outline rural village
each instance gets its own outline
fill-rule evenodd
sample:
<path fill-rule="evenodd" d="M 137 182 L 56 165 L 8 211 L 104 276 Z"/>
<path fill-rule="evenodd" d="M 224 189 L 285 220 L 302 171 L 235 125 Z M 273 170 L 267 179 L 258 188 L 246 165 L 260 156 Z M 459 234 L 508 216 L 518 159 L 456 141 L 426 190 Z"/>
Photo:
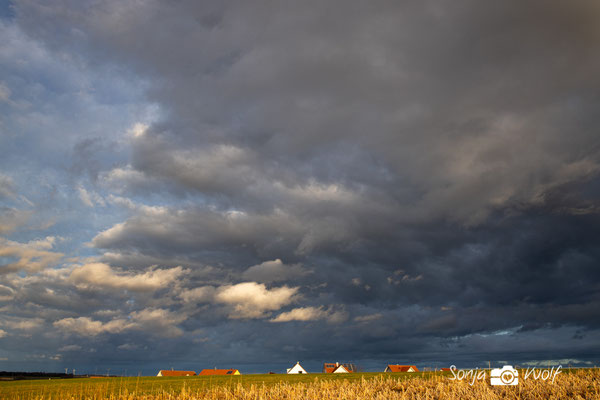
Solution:
<path fill-rule="evenodd" d="M 221 375 L 241 375 L 239 369 L 232 368 L 228 369 L 220 369 L 216 368 L 210 369 L 204 369 L 197 373 L 195 371 L 173 370 L 160 370 L 156 376 L 159 377 L 175 377 L 198 376 Z M 341 373 L 354 373 L 359 371 L 356 365 L 352 363 L 326 362 L 323 366 L 321 373 L 332 373 L 336 374 Z M 393 365 L 391 364 L 386 366 L 384 372 L 390 372 L 394 373 L 399 372 L 419 372 L 419 369 L 414 365 Z M 286 374 L 309 374 L 301 365 L 299 361 L 296 364 L 286 370 Z M 275 372 L 269 372 L 269 374 L 275 374 Z M 449 370 L 446 368 L 442 368 L 442 370 Z"/>

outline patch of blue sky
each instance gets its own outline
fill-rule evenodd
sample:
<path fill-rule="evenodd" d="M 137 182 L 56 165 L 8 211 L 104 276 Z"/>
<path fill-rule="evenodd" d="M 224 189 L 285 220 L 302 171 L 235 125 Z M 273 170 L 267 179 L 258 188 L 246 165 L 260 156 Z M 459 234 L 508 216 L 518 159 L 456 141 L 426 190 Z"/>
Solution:
<path fill-rule="evenodd" d="M 77 56 L 53 52 L 27 37 L 12 21 L 0 20 L 0 32 L 4 39 L 0 46 L 0 82 L 4 94 L 0 99 L 0 171 L 16 182 L 16 197 L 5 201 L 7 207 L 32 214 L 23 226 L 5 236 L 20 243 L 52 235 L 63 238 L 55 243 L 54 251 L 65 252 L 65 257 L 94 255 L 98 251 L 82 244 L 90 241 L 97 233 L 126 218 L 128 211 L 102 201 L 91 209 L 79 198 L 79 188 L 84 187 L 102 200 L 109 194 L 94 183 L 94 173 L 113 166 L 126 164 L 130 154 L 128 131 L 136 122 L 151 123 L 159 116 L 159 108 L 143 99 L 146 83 L 124 70 L 109 65 L 94 66 L 81 62 Z"/>
<path fill-rule="evenodd" d="M 15 12 L 13 6 L 13 1 L 9 0 L 0 0 L 0 19 L 13 19 L 15 16 Z"/>

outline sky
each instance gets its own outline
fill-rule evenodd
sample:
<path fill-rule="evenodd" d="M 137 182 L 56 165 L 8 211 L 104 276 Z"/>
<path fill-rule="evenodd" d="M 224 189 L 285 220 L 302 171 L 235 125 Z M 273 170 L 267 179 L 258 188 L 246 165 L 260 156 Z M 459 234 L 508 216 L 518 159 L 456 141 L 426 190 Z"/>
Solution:
<path fill-rule="evenodd" d="M 0 10 L 0 370 L 61 371 L 152 375 L 159 369 L 239 368 L 242 373 L 284 371 L 298 361 L 309 371 L 320 371 L 323 362 L 355 362 L 366 370 L 382 370 L 391 363 L 430 367 L 503 365 L 599 365 L 600 356 L 600 4 L 594 0 L 552 1 L 298 1 L 2 0 Z"/>

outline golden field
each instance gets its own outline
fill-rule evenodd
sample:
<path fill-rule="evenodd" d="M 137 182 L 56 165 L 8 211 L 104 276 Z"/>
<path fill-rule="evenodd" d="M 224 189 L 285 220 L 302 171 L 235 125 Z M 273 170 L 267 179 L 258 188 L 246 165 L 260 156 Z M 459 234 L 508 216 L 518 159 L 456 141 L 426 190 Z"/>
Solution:
<path fill-rule="evenodd" d="M 449 374 L 435 373 L 398 373 L 394 374 L 374 373 L 361 373 L 339 376 L 316 374 L 300 376 L 274 375 L 249 375 L 222 377 L 153 378 L 111 378 L 0 382 L 0 398 L 8 400 L 92 399 L 135 400 L 251 399 L 361 399 L 413 399 L 417 400 L 434 399 L 523 399 L 600 399 L 600 370 L 596 369 L 564 371 L 557 376 L 555 382 L 529 379 L 520 381 L 519 386 L 490 386 L 489 379 L 475 382 L 472 386 L 466 381 L 452 381 Z"/>

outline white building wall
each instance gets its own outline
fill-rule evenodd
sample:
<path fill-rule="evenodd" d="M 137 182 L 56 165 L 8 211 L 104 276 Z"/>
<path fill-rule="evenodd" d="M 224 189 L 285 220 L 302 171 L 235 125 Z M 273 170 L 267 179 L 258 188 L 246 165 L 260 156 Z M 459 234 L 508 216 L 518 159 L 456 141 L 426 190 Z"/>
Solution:
<path fill-rule="evenodd" d="M 347 369 L 344 366 L 340 365 L 332 372 L 335 373 L 349 373 Z"/>
<path fill-rule="evenodd" d="M 307 374 L 306 370 L 297 362 L 292 368 L 287 369 L 287 374 Z"/>

